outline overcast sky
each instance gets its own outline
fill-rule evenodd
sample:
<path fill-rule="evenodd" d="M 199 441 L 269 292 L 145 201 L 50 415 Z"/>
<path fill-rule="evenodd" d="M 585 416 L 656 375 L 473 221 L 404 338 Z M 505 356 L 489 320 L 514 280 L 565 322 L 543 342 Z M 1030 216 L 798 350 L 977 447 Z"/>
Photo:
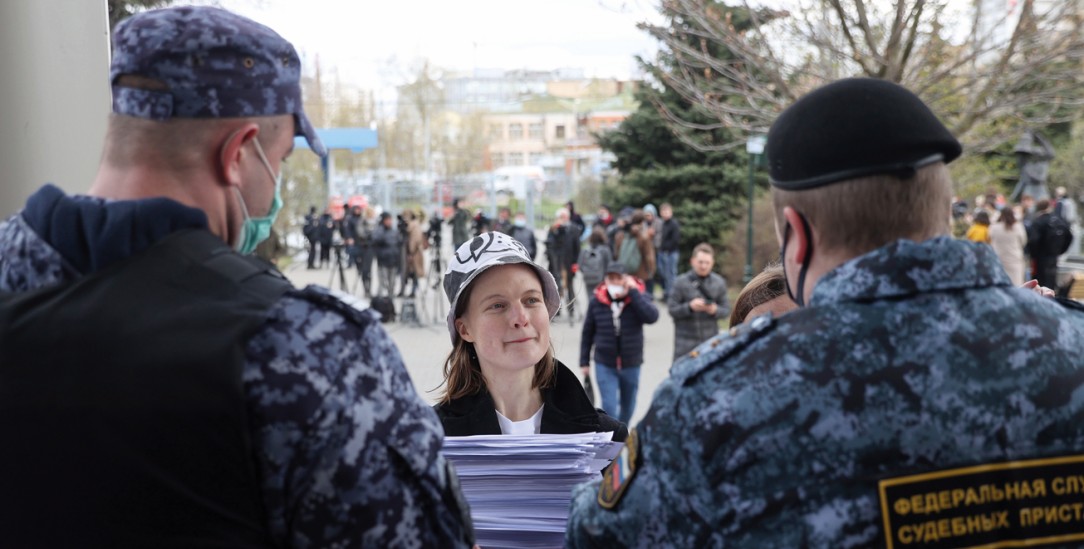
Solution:
<path fill-rule="evenodd" d="M 469 70 L 473 68 L 528 69 L 584 68 L 587 76 L 626 78 L 637 76 L 634 55 L 653 55 L 656 42 L 635 26 L 639 22 L 660 20 L 654 0 L 220 0 L 215 3 L 269 25 L 293 43 L 307 60 L 317 55 L 324 70 L 337 71 L 342 79 L 364 88 L 379 89 L 404 83 L 421 59 L 428 59 L 434 66 L 450 70 Z"/>

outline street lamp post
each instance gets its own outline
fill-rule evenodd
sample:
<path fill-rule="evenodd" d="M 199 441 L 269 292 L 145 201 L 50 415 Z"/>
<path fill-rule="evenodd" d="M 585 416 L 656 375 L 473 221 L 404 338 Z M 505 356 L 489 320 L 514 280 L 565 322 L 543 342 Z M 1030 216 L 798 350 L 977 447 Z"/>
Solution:
<path fill-rule="evenodd" d="M 762 135 L 752 135 L 747 139 L 746 148 L 749 155 L 748 200 L 747 249 L 747 255 L 743 279 L 743 284 L 748 284 L 753 277 L 753 215 L 754 193 L 754 170 L 760 156 L 763 152 L 766 140 L 766 136 Z"/>

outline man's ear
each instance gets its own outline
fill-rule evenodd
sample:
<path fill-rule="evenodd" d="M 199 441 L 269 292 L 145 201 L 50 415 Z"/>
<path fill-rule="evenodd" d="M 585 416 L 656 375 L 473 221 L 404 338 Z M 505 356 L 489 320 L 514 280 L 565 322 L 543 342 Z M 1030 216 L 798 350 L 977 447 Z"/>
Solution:
<path fill-rule="evenodd" d="M 474 338 L 470 334 L 465 324 L 462 319 L 456 319 L 454 322 L 456 330 L 459 335 L 464 341 L 472 343 L 474 342 Z"/>
<path fill-rule="evenodd" d="M 259 125 L 249 122 L 231 132 L 220 147 L 219 160 L 220 180 L 227 186 L 239 186 L 243 179 L 242 174 L 241 161 L 246 154 L 255 154 L 245 149 L 244 145 L 250 140 L 255 138 L 259 131 Z"/>
<path fill-rule="evenodd" d="M 812 235 L 807 233 L 803 217 L 795 210 L 792 207 L 788 206 L 783 208 L 783 213 L 786 223 L 790 229 L 790 240 L 787 245 L 787 251 L 793 254 L 793 262 L 799 265 L 803 263 L 809 250 L 810 239 Z M 783 231 L 786 232 L 787 228 L 785 225 Z"/>

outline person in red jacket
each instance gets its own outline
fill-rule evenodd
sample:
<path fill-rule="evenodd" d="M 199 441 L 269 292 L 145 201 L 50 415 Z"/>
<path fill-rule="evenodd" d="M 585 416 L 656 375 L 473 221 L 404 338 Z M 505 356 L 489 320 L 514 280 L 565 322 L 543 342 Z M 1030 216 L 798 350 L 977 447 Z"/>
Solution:
<path fill-rule="evenodd" d="M 644 292 L 644 282 L 626 273 L 624 265 L 614 260 L 607 268 L 604 284 L 597 287 L 590 301 L 582 331 L 580 363 L 585 376 L 589 374 L 591 351 L 594 347 L 595 377 L 604 410 L 628 425 L 635 407 L 644 347 L 643 325 L 656 322 L 659 313 L 650 296 Z"/>

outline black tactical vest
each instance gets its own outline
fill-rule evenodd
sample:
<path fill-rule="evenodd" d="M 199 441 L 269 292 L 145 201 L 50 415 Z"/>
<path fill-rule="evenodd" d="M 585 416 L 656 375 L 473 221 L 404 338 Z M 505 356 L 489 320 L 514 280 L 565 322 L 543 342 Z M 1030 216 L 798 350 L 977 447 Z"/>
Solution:
<path fill-rule="evenodd" d="M 245 343 L 266 318 L 267 311 L 291 286 L 276 270 L 235 253 L 210 232 L 191 230 L 174 233 L 145 252 L 73 282 L 25 293 L 0 295 L 0 545 L 14 547 L 264 547 L 269 545 L 246 414 L 241 375 Z"/>

